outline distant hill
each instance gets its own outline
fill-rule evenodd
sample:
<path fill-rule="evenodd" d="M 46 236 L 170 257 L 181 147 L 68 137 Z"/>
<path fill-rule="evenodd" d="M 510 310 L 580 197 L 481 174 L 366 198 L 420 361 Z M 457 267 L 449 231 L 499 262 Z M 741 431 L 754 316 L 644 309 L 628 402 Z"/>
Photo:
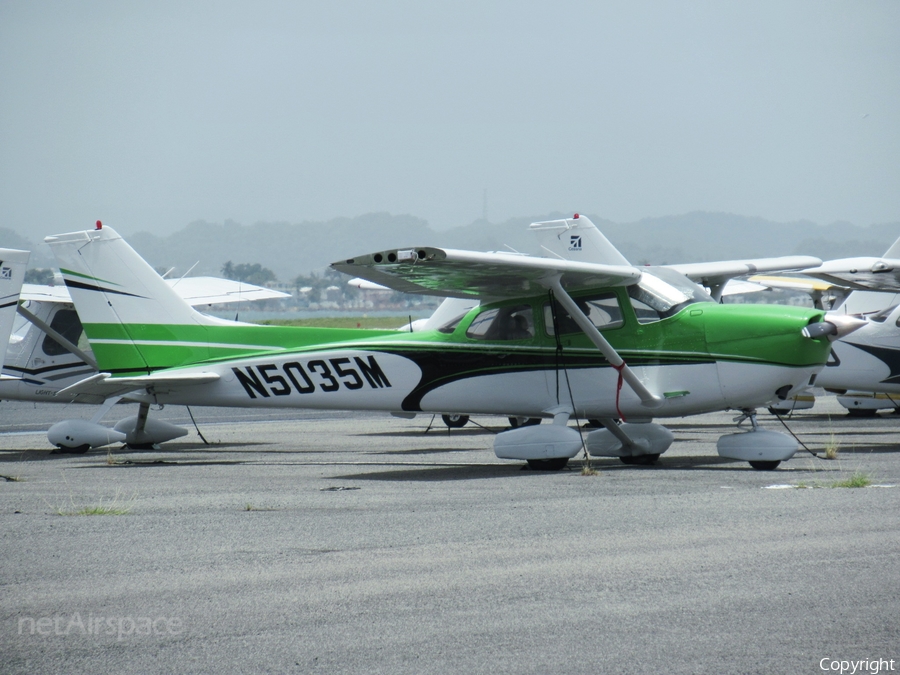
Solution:
<path fill-rule="evenodd" d="M 322 271 L 333 261 L 386 248 L 430 245 L 478 250 L 515 250 L 525 253 L 538 253 L 537 247 L 527 228 L 531 222 L 566 217 L 559 213 L 514 218 L 498 224 L 480 221 L 447 230 L 435 231 L 423 220 L 413 216 L 373 213 L 351 218 L 337 218 L 322 222 L 238 224 L 228 220 L 224 223 L 195 222 L 166 237 L 144 232 L 129 236 L 129 243 L 156 268 L 175 268 L 172 274 L 219 275 L 224 262 L 259 264 L 274 271 L 281 281 L 290 282 L 296 275 Z M 807 221 L 777 223 L 758 218 L 722 213 L 694 212 L 682 215 L 650 218 L 630 223 L 616 223 L 594 215 L 588 216 L 634 264 L 660 264 L 803 254 L 829 259 L 853 256 L 876 256 L 882 254 L 900 235 L 900 222 L 862 227 L 844 222 L 823 226 Z M 0 229 L 0 246 L 35 250 L 30 267 L 50 266 L 46 247 L 22 238 L 10 230 Z"/>

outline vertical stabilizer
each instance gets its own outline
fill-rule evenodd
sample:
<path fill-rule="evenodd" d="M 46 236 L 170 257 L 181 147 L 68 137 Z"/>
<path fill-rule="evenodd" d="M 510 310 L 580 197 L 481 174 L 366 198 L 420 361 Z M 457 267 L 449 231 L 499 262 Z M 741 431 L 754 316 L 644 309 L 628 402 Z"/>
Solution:
<path fill-rule="evenodd" d="M 97 229 L 47 237 L 45 241 L 51 247 L 101 370 L 114 373 L 133 374 L 193 363 L 209 357 L 207 328 L 220 322 L 196 311 L 185 301 L 111 228 L 98 224 Z"/>
<path fill-rule="evenodd" d="M 532 223 L 529 228 L 538 239 L 544 251 L 562 259 L 612 265 L 630 265 L 626 258 L 620 253 L 588 218 L 582 215 L 575 214 L 574 218 Z"/>
<path fill-rule="evenodd" d="M 10 249 L 0 249 L 0 364 L 4 363 L 6 354 L 19 301 L 20 292 L 24 279 L 25 272 L 30 255 L 29 251 Z"/>
<path fill-rule="evenodd" d="M 886 259 L 896 259 L 900 258 L 900 239 L 899 237 L 885 253 L 882 257 Z"/>

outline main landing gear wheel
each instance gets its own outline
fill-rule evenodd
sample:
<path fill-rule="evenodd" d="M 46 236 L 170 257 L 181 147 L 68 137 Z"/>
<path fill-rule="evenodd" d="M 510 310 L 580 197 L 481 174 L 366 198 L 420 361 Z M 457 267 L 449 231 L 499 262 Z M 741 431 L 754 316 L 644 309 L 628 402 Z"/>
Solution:
<path fill-rule="evenodd" d="M 90 449 L 90 445 L 86 444 L 74 447 L 71 447 L 60 445 L 55 449 L 51 451 L 51 454 L 84 454 Z"/>
<path fill-rule="evenodd" d="M 764 471 L 768 471 L 775 470 L 779 465 L 781 461 L 773 461 L 753 460 L 748 462 L 751 466 L 751 467 L 757 470 Z"/>
<path fill-rule="evenodd" d="M 847 411 L 847 415 L 851 417 L 858 417 L 867 418 L 876 417 L 878 413 L 877 409 L 871 408 L 848 408 Z"/>
<path fill-rule="evenodd" d="M 559 471 L 566 467 L 569 461 L 569 458 L 564 457 L 562 458 L 540 459 L 531 459 L 527 460 L 527 463 L 530 468 L 534 470 L 545 471 Z"/>
<path fill-rule="evenodd" d="M 624 463 L 630 465 L 638 465 L 647 466 L 655 464 L 660 457 L 660 453 L 653 453 L 634 456 L 621 456 L 619 459 Z"/>
<path fill-rule="evenodd" d="M 511 428 L 516 428 L 521 427 L 538 425 L 542 423 L 542 418 L 529 418 L 511 417 L 507 417 Z"/>
<path fill-rule="evenodd" d="M 453 414 L 450 415 L 446 414 L 442 414 L 442 419 L 445 425 L 450 428 L 460 428 L 465 426 L 469 420 L 469 416 L 465 415 Z"/>
<path fill-rule="evenodd" d="M 155 449 L 153 443 L 126 443 L 126 447 L 131 450 L 151 450 Z"/>

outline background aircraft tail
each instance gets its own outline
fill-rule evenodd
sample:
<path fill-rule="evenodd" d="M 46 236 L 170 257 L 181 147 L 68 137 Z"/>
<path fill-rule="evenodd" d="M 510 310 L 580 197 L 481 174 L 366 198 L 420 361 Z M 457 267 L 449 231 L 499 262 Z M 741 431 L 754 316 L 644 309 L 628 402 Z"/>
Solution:
<path fill-rule="evenodd" d="M 562 259 L 613 265 L 631 265 L 625 258 L 587 217 L 577 214 L 572 218 L 532 223 L 529 229 L 538 239 L 544 250 Z"/>
<path fill-rule="evenodd" d="M 28 261 L 31 252 L 12 249 L 0 249 L 0 365 L 4 362 L 18 305 L 20 293 Z"/>
<path fill-rule="evenodd" d="M 209 329 L 224 322 L 197 312 L 111 228 L 98 224 L 98 229 L 51 236 L 45 239 L 53 251 L 101 370 L 114 373 L 132 374 L 189 364 L 209 358 Z"/>
<path fill-rule="evenodd" d="M 896 259 L 900 258 L 900 239 L 899 237 L 885 253 L 882 257 L 886 259 Z"/>

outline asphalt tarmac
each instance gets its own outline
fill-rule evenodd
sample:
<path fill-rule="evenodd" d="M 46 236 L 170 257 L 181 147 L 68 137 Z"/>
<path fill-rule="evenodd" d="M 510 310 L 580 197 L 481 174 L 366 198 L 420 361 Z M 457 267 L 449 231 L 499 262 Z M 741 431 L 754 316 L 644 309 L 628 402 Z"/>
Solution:
<path fill-rule="evenodd" d="M 493 457 L 492 440 L 505 418 L 475 418 L 482 425 L 449 431 L 428 415 L 409 420 L 374 414 L 299 411 L 193 410 L 206 446 L 181 406 L 152 414 L 191 427 L 190 435 L 151 451 L 99 450 L 83 455 L 51 455 L 44 431 L 54 420 L 91 416 L 94 409 L 4 402 L 0 408 L 0 673 L 824 673 L 856 662 L 856 673 L 900 671 L 900 457 L 897 415 L 851 420 L 831 398 L 787 422 L 804 442 L 822 455 L 826 444 L 838 444 L 838 459 L 825 461 L 802 451 L 773 473 L 716 456 L 715 438 L 734 429 L 729 413 L 668 421 L 678 440 L 654 467 L 627 466 L 614 459 L 593 460 L 598 476 L 581 476 L 581 459 L 559 472 L 539 472 Z M 856 474 L 881 487 L 833 487 Z M 111 507 L 120 515 L 68 515 Z M 774 416 L 759 415 L 765 428 L 782 429 Z M 117 406 L 108 419 L 134 414 L 129 406 Z"/>

